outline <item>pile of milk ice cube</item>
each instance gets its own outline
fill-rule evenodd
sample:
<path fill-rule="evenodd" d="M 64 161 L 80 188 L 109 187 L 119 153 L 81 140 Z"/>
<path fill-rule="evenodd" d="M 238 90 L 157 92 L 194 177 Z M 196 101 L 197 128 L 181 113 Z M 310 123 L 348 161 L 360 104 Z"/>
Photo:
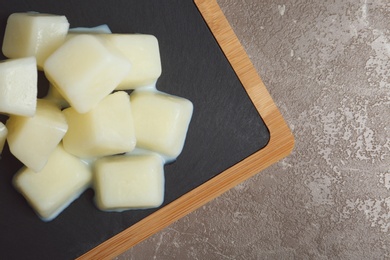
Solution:
<path fill-rule="evenodd" d="M 6 141 L 12 154 L 25 165 L 13 176 L 13 185 L 23 196 L 40 218 L 45 221 L 53 220 L 88 188 L 93 187 L 95 206 L 104 211 L 117 211 L 160 207 L 164 200 L 165 184 L 164 165 L 176 159 L 182 151 L 193 112 L 193 103 L 184 98 L 164 93 L 156 89 L 156 83 L 162 72 L 158 40 L 153 35 L 141 34 L 115 34 L 106 26 L 70 29 L 66 16 L 31 12 L 11 14 L 8 18 L 2 48 L 3 53 L 8 59 L 0 62 L 0 113 L 9 115 L 5 125 L 0 122 L 0 153 Z M 50 84 L 47 97 L 37 98 L 38 88 L 38 70 L 43 71 Z"/>

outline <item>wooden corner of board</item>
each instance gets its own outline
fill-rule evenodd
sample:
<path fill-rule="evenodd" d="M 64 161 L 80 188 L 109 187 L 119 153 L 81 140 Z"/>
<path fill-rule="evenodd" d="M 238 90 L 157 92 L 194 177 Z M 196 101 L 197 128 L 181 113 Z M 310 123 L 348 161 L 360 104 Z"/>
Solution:
<path fill-rule="evenodd" d="M 216 0 L 194 0 L 197 7 L 231 65 L 260 115 L 269 129 L 270 133 L 270 140 L 265 149 L 259 153 L 268 152 L 273 149 L 281 155 L 274 157 L 276 159 L 280 159 L 291 153 L 294 147 L 295 141 L 291 131 L 274 102 L 263 82 L 252 63 L 244 48 L 241 44 L 218 4 Z"/>

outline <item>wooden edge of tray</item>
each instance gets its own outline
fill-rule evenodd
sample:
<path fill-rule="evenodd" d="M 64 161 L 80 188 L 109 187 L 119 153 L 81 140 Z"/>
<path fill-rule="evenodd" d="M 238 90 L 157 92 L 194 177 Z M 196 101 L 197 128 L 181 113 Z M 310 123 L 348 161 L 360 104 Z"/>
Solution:
<path fill-rule="evenodd" d="M 256 108 L 270 131 L 270 140 L 266 147 L 260 150 L 201 185 L 116 235 L 79 257 L 78 259 L 111 259 L 120 254 L 193 211 L 230 189 L 281 159 L 290 154 L 294 146 L 294 139 L 292 134 L 258 74 L 219 6 L 216 0 L 194 0 L 195 3 L 217 41 L 239 78 Z"/>

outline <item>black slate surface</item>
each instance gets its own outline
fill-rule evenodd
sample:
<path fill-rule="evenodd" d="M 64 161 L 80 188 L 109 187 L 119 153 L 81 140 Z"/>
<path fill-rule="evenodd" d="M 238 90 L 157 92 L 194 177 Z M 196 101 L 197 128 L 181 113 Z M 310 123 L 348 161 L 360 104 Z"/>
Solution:
<path fill-rule="evenodd" d="M 166 186 L 165 205 L 196 187 L 265 146 L 269 139 L 269 132 L 263 122 L 192 1 L 174 0 L 169 1 L 153 0 L 139 1 L 131 0 L 109 1 L 100 0 L 92 1 L 0 0 L 0 43 L 3 37 L 7 18 L 13 12 L 34 11 L 66 15 L 72 27 L 90 27 L 107 23 L 114 33 L 142 33 L 155 35 L 159 41 L 163 72 L 157 84 L 159 90 L 190 99 L 194 105 L 194 112 L 184 149 L 176 162 L 165 166 Z M 19 193 L 14 190 L 11 184 L 12 175 L 21 167 L 21 163 L 10 154 L 6 145 L 0 163 L 0 259 L 69 259 L 79 256 L 150 214 L 156 210 L 142 210 L 119 213 L 108 213 L 97 210 L 92 202 L 93 191 L 89 189 L 52 222 L 44 223 L 38 218 Z M 48 85 L 42 72 L 39 81 L 39 97 L 44 96 Z M 7 116 L 0 116 L 0 121 L 5 122 Z"/>

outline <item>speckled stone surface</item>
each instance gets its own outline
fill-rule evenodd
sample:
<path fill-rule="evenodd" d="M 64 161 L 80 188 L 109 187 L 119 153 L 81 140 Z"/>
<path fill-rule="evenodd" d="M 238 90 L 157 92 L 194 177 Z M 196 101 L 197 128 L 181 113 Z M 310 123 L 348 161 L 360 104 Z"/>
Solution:
<path fill-rule="evenodd" d="M 220 5 L 296 138 L 296 148 L 290 156 L 236 187 L 121 255 L 116 259 L 390 259 L 390 22 L 390 2 L 383 0 L 376 1 L 370 0 L 309 1 L 301 0 L 283 1 L 261 0 L 219 0 Z"/>

